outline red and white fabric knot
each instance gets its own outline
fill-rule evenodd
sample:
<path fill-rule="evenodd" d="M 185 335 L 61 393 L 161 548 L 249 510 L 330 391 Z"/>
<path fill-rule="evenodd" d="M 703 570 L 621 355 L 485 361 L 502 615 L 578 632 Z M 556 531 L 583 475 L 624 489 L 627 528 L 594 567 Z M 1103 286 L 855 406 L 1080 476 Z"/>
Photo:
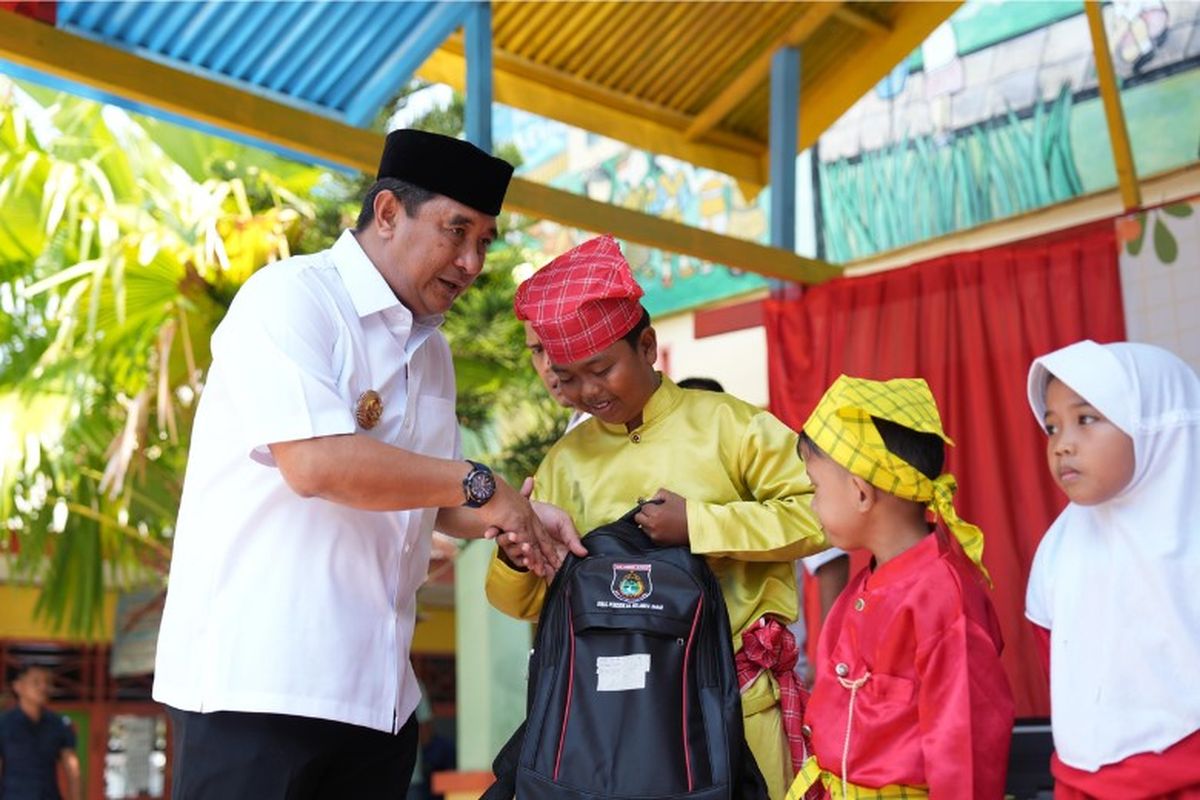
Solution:
<path fill-rule="evenodd" d="M 765 670 L 774 675 L 780 691 L 779 702 L 784 730 L 787 735 L 794 773 L 799 771 L 810 752 L 802 732 L 804 711 L 809 697 L 794 671 L 800 651 L 793 635 L 776 617 L 764 616 L 753 623 L 742 633 L 742 648 L 734 658 L 740 691 L 744 692 Z"/>

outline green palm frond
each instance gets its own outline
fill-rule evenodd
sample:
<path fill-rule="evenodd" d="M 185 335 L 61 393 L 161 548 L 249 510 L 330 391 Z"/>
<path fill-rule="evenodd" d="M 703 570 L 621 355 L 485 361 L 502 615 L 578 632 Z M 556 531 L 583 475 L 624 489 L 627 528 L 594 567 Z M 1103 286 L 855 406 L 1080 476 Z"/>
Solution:
<path fill-rule="evenodd" d="M 161 581 L 167 565 L 195 403 L 209 359 L 208 340 L 238 286 L 262 264 L 290 255 L 302 221 L 314 217 L 313 206 L 266 174 L 255 173 L 253 192 L 241 176 L 199 179 L 171 160 L 131 116 L 64 96 L 42 110 L 39 126 L 31 125 L 24 106 L 0 106 L 0 302 L 6 310 L 0 334 L 0 517 L 17 545 L 2 537 L 15 573 L 40 582 L 39 612 L 54 624 L 85 635 L 100 630 L 105 587 L 115 583 Z M 42 143 L 33 129 L 53 131 Z"/>
<path fill-rule="evenodd" d="M 354 217 L 366 183 L 359 177 L 331 176 L 321 170 L 75 98 L 38 93 L 44 104 L 0 102 L 0 322 L 0 549 L 17 575 L 40 583 L 39 613 L 50 622 L 80 635 L 101 630 L 106 587 L 164 581 L 195 409 L 210 359 L 209 340 L 241 284 L 265 263 L 326 247 Z M 512 316 L 513 267 L 534 257 L 522 247 L 530 221 L 505 215 L 499 226 L 510 233 L 490 253 L 486 271 L 450 312 L 444 329 L 456 358 L 459 382 L 458 404 L 466 448 L 516 482 L 531 472 L 565 423 L 566 413 L 547 397 L 527 359 L 522 326 Z M 461 129 L 460 102 L 431 116 L 430 125 Z"/>

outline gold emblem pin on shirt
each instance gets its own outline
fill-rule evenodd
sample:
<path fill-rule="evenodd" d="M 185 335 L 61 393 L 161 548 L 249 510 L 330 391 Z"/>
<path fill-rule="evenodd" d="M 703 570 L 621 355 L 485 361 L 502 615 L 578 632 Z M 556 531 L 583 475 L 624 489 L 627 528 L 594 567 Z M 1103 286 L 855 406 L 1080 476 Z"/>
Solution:
<path fill-rule="evenodd" d="M 364 429 L 370 430 L 377 425 L 382 415 L 383 405 L 380 395 L 374 390 L 367 390 L 360 395 L 357 401 L 355 409 L 356 422 Z"/>

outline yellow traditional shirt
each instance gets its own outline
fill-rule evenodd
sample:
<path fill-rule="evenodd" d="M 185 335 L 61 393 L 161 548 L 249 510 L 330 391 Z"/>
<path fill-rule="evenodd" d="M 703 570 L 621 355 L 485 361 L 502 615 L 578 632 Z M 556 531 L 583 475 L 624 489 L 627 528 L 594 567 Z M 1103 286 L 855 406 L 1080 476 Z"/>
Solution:
<path fill-rule="evenodd" d="M 534 498 L 565 508 L 581 533 L 619 519 L 642 499 L 664 488 L 686 498 L 690 550 L 705 557 L 721 584 L 730 619 L 735 651 L 740 649 L 742 631 L 765 614 L 773 614 L 786 624 L 797 619 L 797 592 L 792 561 L 829 547 L 811 508 L 812 485 L 795 450 L 797 435 L 771 414 L 726 393 L 680 389 L 666 376 L 643 410 L 643 424 L 633 431 L 592 418 L 573 429 L 550 449 L 535 476 Z M 516 571 L 494 558 L 486 581 L 487 598 L 502 612 L 521 619 L 536 620 L 548 585 L 532 573 Z M 778 692 L 773 677 L 766 672 L 743 695 L 743 711 L 746 717 L 774 707 Z M 772 797 L 782 797 L 792 773 L 774 780 L 748 726 L 747 737 L 771 788 L 786 779 Z M 776 720 L 766 738 L 785 749 Z"/>

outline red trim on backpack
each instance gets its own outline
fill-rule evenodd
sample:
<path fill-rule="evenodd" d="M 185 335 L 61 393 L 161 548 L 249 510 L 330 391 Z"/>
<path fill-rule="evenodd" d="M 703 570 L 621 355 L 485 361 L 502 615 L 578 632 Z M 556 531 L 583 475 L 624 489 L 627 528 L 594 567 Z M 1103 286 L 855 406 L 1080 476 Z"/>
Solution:
<path fill-rule="evenodd" d="M 688 736 L 688 668 L 691 649 L 704 601 L 703 592 L 698 602 L 691 629 L 686 646 L 683 667 L 683 694 L 682 698 L 683 726 L 683 747 L 689 792 L 693 791 L 693 783 Z"/>
<path fill-rule="evenodd" d="M 553 778 L 557 782 L 565 739 L 565 735 L 573 690 L 573 683 L 575 656 L 573 618 L 570 607 L 569 601 L 566 606 L 570 633 L 570 648 L 568 684 L 562 724 Z"/>

